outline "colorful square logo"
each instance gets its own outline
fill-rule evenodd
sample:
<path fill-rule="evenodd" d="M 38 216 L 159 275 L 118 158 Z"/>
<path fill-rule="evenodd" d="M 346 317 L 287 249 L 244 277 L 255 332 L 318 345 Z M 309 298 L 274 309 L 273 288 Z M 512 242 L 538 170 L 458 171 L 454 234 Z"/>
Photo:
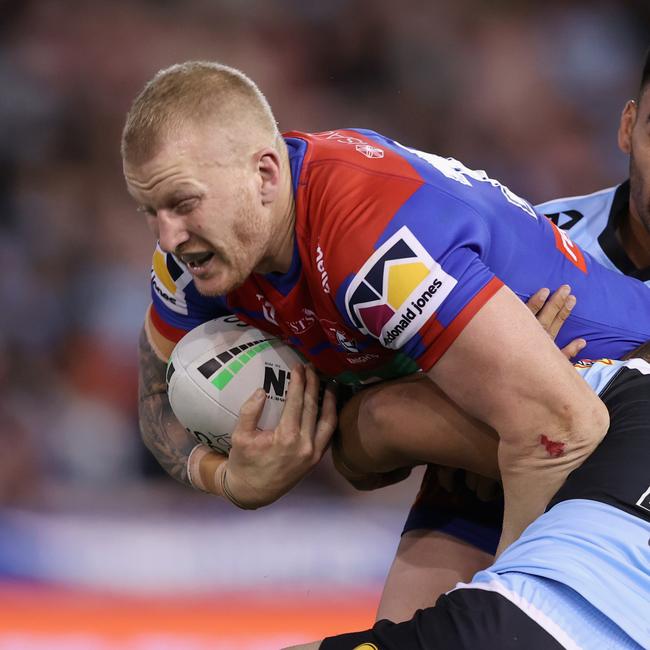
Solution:
<path fill-rule="evenodd" d="M 354 278 L 347 290 L 345 298 L 346 307 L 349 317 L 361 331 L 379 340 L 385 347 L 397 349 L 403 346 L 437 310 L 458 282 L 444 271 L 407 227 L 403 226 L 373 253 Z"/>

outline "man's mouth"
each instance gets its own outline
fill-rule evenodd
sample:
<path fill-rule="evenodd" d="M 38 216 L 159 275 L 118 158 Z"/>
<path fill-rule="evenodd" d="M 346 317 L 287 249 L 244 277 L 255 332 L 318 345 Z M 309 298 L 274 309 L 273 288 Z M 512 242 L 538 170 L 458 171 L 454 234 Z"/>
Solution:
<path fill-rule="evenodd" d="M 206 266 L 215 254 L 211 252 L 202 252 L 200 253 L 187 253 L 180 256 L 181 261 L 190 269 L 197 271 Z"/>

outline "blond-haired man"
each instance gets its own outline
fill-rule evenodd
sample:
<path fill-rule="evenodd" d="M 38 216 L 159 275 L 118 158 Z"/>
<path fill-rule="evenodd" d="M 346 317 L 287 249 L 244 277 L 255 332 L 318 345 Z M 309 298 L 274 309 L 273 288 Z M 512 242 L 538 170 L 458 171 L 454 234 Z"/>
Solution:
<path fill-rule="evenodd" d="M 499 433 L 499 462 L 506 500 L 503 546 L 516 537 L 543 508 L 569 472 L 596 446 L 607 428 L 607 411 L 561 354 L 522 303 L 540 287 L 569 283 L 579 300 L 559 344 L 583 335 L 588 356 L 618 356 L 650 337 L 650 307 L 644 286 L 597 266 L 524 200 L 482 172 L 468 169 L 459 162 L 410 149 L 375 133 L 362 130 L 338 130 L 317 134 L 291 133 L 280 136 L 269 108 L 256 86 L 243 73 L 215 63 L 189 62 L 158 73 L 135 100 L 124 129 L 122 148 L 127 188 L 151 221 L 161 244 L 154 255 L 152 301 L 141 340 L 141 423 L 145 441 L 171 475 L 250 508 L 270 503 L 293 486 L 320 458 L 335 426 L 331 397 L 319 421 L 315 411 L 317 380 L 312 370 L 297 371 L 286 414 L 277 430 L 256 434 L 253 428 L 264 401 L 257 393 L 244 405 L 228 460 L 193 441 L 171 415 L 164 392 L 164 362 L 178 338 L 198 323 L 228 311 L 287 340 L 309 358 L 321 374 L 355 385 L 417 373 L 424 375 L 460 407 Z M 440 439 L 440 459 L 454 455 L 458 440 Z M 630 327 L 626 309 L 633 303 L 641 326 Z M 354 426 L 364 427 L 363 399 Z M 480 457 L 481 439 L 466 443 Z"/>

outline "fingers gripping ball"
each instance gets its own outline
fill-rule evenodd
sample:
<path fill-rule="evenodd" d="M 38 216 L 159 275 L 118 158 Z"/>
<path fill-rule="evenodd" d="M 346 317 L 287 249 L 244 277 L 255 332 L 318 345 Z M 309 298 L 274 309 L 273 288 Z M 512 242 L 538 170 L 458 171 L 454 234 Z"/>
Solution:
<path fill-rule="evenodd" d="M 245 324 L 233 316 L 227 316 L 204 323 L 186 334 L 174 348 L 167 367 L 168 396 L 174 413 L 183 426 L 201 442 L 221 453 L 228 454 L 231 447 L 231 433 L 235 427 L 241 405 L 260 386 L 266 391 L 266 403 L 258 425 L 258 429 L 273 429 L 279 422 L 290 378 L 290 368 L 302 361 L 298 354 L 280 340 L 267 333 Z"/>

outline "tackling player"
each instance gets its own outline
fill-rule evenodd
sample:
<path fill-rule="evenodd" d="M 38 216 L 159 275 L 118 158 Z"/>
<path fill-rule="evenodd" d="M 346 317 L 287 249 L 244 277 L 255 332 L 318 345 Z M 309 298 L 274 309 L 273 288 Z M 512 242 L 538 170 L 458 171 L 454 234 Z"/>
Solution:
<path fill-rule="evenodd" d="M 628 361 L 577 362 L 576 368 L 606 404 L 610 414 L 610 429 L 601 444 L 582 466 L 572 472 L 547 509 L 492 566 L 476 574 L 469 584 L 462 584 L 439 598 L 435 606 L 417 611 L 411 621 L 396 624 L 383 619 L 365 632 L 345 634 L 307 645 L 295 646 L 293 650 L 343 650 L 379 648 L 386 650 L 409 648 L 464 649 L 487 648 L 540 650 L 590 648 L 638 649 L 650 647 L 650 624 L 646 613 L 650 599 L 650 480 L 647 470 L 647 459 L 650 454 L 650 363 L 650 346 L 646 345 Z M 475 422 L 466 418 L 467 435 L 474 436 Z M 461 415 L 456 418 L 459 434 L 463 432 Z"/>
<path fill-rule="evenodd" d="M 315 440 L 313 426 L 261 436 L 241 425 L 234 433 L 229 461 L 192 442 L 168 411 L 164 391 L 164 360 L 179 337 L 200 322 L 230 310 L 246 321 L 288 340 L 324 374 L 352 384 L 424 371 L 457 404 L 499 431 L 499 459 L 506 500 L 504 537 L 511 540 L 543 509 L 568 472 L 596 446 L 608 423 L 605 411 L 518 298 L 528 299 L 539 287 L 569 283 L 579 300 L 564 332 L 567 341 L 579 335 L 588 341 L 587 355 L 617 355 L 650 338 L 650 305 L 644 285 L 601 268 L 526 202 L 498 182 L 455 161 L 410 149 L 370 131 L 348 130 L 279 136 L 270 108 L 254 84 L 241 73 L 217 64 L 189 63 L 160 72 L 137 97 L 127 119 L 121 146 L 128 189 L 155 224 L 161 247 L 154 258 L 154 300 L 141 341 L 143 434 L 146 442 L 172 475 L 187 481 L 186 459 L 196 484 L 246 507 L 257 507 L 275 500 L 323 455 L 325 435 Z M 631 304 L 640 320 L 630 321 Z"/>
<path fill-rule="evenodd" d="M 629 156 L 629 179 L 618 186 L 602 190 L 593 194 L 549 201 L 536 207 L 561 228 L 570 233 L 572 239 L 590 252 L 593 257 L 607 267 L 650 284 L 650 90 L 650 49 L 644 64 L 638 98 L 627 102 L 621 116 L 618 134 L 618 143 L 621 150 Z"/>
<path fill-rule="evenodd" d="M 501 505 L 497 502 L 481 500 L 457 482 L 463 477 L 457 474 L 455 489 L 450 492 L 439 485 L 434 469 L 427 472 L 420 495 L 410 514 L 382 596 L 377 617 L 406 621 L 415 610 L 432 604 L 438 594 L 444 592 L 459 580 L 466 580 L 490 561 L 498 540 Z M 637 98 L 626 103 L 620 119 L 618 142 L 621 150 L 629 155 L 630 179 L 620 185 L 590 195 L 554 200 L 535 207 L 562 229 L 569 232 L 573 241 L 606 267 L 650 284 L 650 49 L 645 59 Z M 368 453 L 382 446 L 382 435 L 393 438 L 385 416 L 379 413 L 371 434 L 359 441 L 359 431 L 346 439 L 357 443 L 355 448 L 348 447 L 348 463 L 369 467 Z M 392 395 L 385 390 L 381 397 L 383 413 L 391 412 L 395 422 L 408 413 L 422 388 L 406 391 L 395 385 Z M 421 414 L 422 435 L 428 434 L 428 414 Z M 362 407 L 366 412 L 376 412 L 376 402 L 372 400 Z M 419 433 L 412 427 L 409 431 L 416 439 Z M 393 467 L 385 462 L 384 468 Z"/>

